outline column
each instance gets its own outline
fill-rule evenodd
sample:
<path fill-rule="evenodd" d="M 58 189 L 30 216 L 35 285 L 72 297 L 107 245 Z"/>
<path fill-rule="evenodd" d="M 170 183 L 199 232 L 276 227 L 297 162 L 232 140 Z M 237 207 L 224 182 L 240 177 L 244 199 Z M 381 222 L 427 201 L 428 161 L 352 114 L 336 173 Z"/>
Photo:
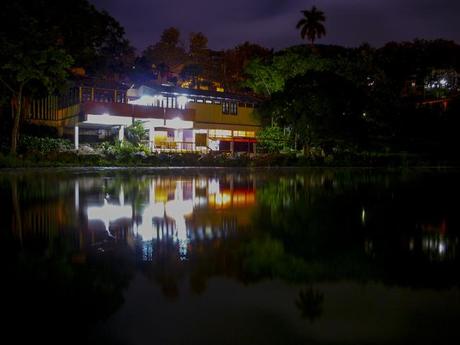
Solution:
<path fill-rule="evenodd" d="M 78 125 L 75 125 L 74 130 L 74 146 L 75 150 L 78 150 L 79 148 L 79 129 Z"/>
<path fill-rule="evenodd" d="M 153 126 L 150 126 L 149 129 L 149 145 L 150 151 L 153 151 L 154 147 L 154 130 Z"/>
<path fill-rule="evenodd" d="M 232 141 L 230 143 L 230 151 L 233 156 L 234 153 L 234 142 L 232 137 Z"/>
<path fill-rule="evenodd" d="M 120 142 L 123 142 L 124 140 L 124 127 L 125 126 L 121 125 L 119 130 L 119 134 L 118 138 Z"/>

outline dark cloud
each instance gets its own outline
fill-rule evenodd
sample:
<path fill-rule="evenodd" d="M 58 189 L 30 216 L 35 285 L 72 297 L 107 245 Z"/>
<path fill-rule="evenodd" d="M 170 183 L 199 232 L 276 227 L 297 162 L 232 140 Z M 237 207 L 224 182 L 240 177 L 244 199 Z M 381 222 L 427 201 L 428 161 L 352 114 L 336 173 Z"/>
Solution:
<path fill-rule="evenodd" d="M 125 27 L 128 37 L 140 51 L 158 40 L 163 29 L 170 26 L 178 27 L 182 32 L 184 42 L 191 31 L 203 31 L 208 37 L 210 46 L 215 49 L 228 48 L 247 40 L 277 49 L 302 42 L 294 26 L 301 16 L 300 10 L 310 7 L 314 4 L 325 12 L 327 17 L 327 36 L 321 42 L 353 46 L 358 45 L 363 42 L 379 45 L 392 40 L 411 40 L 415 38 L 444 38 L 460 41 L 460 22 L 457 17 L 460 12 L 460 1 L 456 0 L 318 0 L 314 1 L 296 0 L 226 0 L 222 1 L 210 0 L 91 0 L 98 8 L 105 9 Z"/>

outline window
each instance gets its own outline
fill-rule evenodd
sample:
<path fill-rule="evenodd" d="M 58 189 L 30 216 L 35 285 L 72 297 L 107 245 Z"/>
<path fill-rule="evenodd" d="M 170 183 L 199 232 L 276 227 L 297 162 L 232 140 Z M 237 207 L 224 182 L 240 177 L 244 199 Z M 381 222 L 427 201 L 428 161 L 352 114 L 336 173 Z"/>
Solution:
<path fill-rule="evenodd" d="M 238 111 L 238 104 L 235 102 L 230 102 L 226 101 L 222 103 L 222 113 L 224 114 L 233 115 L 237 115 Z"/>
<path fill-rule="evenodd" d="M 232 131 L 230 130 L 209 130 L 209 137 L 214 138 L 230 138 L 232 135 Z"/>
<path fill-rule="evenodd" d="M 255 136 L 255 132 L 253 131 L 233 131 L 233 136 L 236 137 L 254 138 Z"/>

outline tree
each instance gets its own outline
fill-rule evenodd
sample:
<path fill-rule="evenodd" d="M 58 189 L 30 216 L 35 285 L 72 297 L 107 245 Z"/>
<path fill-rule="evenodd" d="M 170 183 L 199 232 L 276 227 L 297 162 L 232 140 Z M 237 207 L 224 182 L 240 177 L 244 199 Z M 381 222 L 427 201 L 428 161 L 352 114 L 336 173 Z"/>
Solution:
<path fill-rule="evenodd" d="M 225 53 L 223 62 L 224 66 L 223 77 L 226 83 L 226 87 L 233 90 L 237 90 L 244 86 L 242 83 L 246 80 L 245 70 L 252 60 L 257 60 L 263 61 L 270 59 L 272 55 L 272 51 L 257 44 L 246 42 L 224 52 Z"/>
<path fill-rule="evenodd" d="M 65 1 L 53 0 L 18 0 L 3 4 L 0 17 L 0 77 L 5 88 L 9 91 L 11 99 L 12 124 L 11 153 L 15 154 L 21 119 L 25 107 L 24 100 L 36 96 L 41 97 L 65 85 L 66 71 L 71 66 L 81 67 L 95 75 L 114 77 L 124 73 L 132 66 L 134 51 L 124 36 L 124 30 L 116 20 L 104 11 L 99 11 L 86 0 Z"/>
<path fill-rule="evenodd" d="M 200 32 L 196 33 L 191 32 L 193 33 L 190 34 L 189 53 L 192 58 L 196 58 L 198 59 L 204 55 L 205 55 L 207 49 L 208 39 L 204 34 Z"/>
<path fill-rule="evenodd" d="M 39 45 L 43 47 L 58 46 L 67 52 L 74 60 L 75 66 L 82 67 L 90 74 L 109 76 L 126 73 L 132 65 L 134 57 L 134 50 L 126 39 L 123 27 L 105 11 L 99 11 L 86 0 L 63 1 L 57 0 L 16 0 L 2 5 L 2 10 L 0 14 L 0 36 L 4 36 L 9 42 L 26 41 L 25 49 Z"/>
<path fill-rule="evenodd" d="M 163 44 L 173 47 L 176 47 L 179 43 L 180 36 L 180 32 L 177 28 L 173 27 L 171 27 L 164 30 L 161 36 L 160 43 Z"/>
<path fill-rule="evenodd" d="M 286 133 L 284 129 L 277 126 L 268 126 L 262 130 L 257 133 L 257 139 L 259 151 L 271 153 L 277 153 L 281 151 L 288 146 L 289 137 Z"/>
<path fill-rule="evenodd" d="M 312 6 L 311 10 L 305 10 L 301 11 L 304 17 L 298 22 L 296 28 L 301 30 L 300 33 L 302 39 L 306 39 L 304 38 L 307 37 L 313 48 L 315 40 L 320 38 L 326 34 L 324 23 L 326 19 L 324 13 L 316 8 L 316 6 Z"/>
<path fill-rule="evenodd" d="M 146 48 L 142 54 L 142 58 L 146 64 L 150 66 L 150 68 L 162 65 L 166 65 L 168 70 L 176 66 L 186 63 L 187 59 L 187 55 L 183 47 L 179 46 L 180 38 L 180 33 L 178 29 L 174 28 L 167 28 L 162 35 L 160 41 Z"/>
<path fill-rule="evenodd" d="M 189 65 L 185 65 L 180 74 L 182 79 L 192 79 L 193 81 L 193 87 L 200 89 L 199 88 L 199 78 L 202 73 L 203 73 L 204 69 L 202 65 L 198 64 L 187 64 Z"/>
<path fill-rule="evenodd" d="M 362 93 L 352 82 L 332 72 L 326 71 L 309 71 L 304 75 L 300 75 L 288 80 L 283 91 L 273 94 L 272 98 L 262 106 L 260 113 L 268 117 L 274 118 L 277 124 L 291 127 L 299 143 L 308 151 L 310 146 L 319 146 L 327 151 L 337 146 L 359 145 L 366 139 L 366 121 Z"/>
<path fill-rule="evenodd" d="M 67 75 L 67 69 L 72 65 L 73 60 L 66 49 L 62 38 L 52 25 L 49 30 L 45 30 L 46 16 L 37 12 L 34 2 L 24 0 L 6 4 L 0 16 L 0 44 L 2 48 L 0 54 L 0 80 L 9 93 L 12 117 L 10 153 L 16 155 L 21 119 L 26 110 L 24 101 L 34 95 L 52 92 L 63 83 Z M 12 21 L 17 19 L 19 21 L 13 25 Z M 42 5 L 41 1 L 36 1 Z"/>
<path fill-rule="evenodd" d="M 296 76 L 304 74 L 309 71 L 318 71 L 333 70 L 333 65 L 332 61 L 313 55 L 306 56 L 299 52 L 288 49 L 275 55 L 269 62 L 259 59 L 254 59 L 246 66 L 245 71 L 246 78 L 244 85 L 252 89 L 254 92 L 268 96 L 272 94 L 283 90 L 287 80 Z"/>
<path fill-rule="evenodd" d="M 10 52 L 13 59 L 1 66 L 1 81 L 11 93 L 11 100 L 13 123 L 11 133 L 11 141 L 10 154 L 16 155 L 20 124 L 24 111 L 23 107 L 25 97 L 29 95 L 38 88 L 45 88 L 48 93 L 53 92 L 65 79 L 67 75 L 67 70 L 71 65 L 73 61 L 71 57 L 63 50 L 52 47 L 42 50 L 33 50 L 26 53 L 22 51 L 10 46 Z"/>

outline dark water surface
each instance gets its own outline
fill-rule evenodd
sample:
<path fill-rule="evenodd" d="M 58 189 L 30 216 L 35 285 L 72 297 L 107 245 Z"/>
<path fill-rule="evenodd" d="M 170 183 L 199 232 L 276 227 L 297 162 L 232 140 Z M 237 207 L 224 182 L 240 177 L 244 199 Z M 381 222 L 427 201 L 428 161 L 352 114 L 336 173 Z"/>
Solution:
<path fill-rule="evenodd" d="M 80 170 L 0 172 L 1 214 L 0 246 L 2 338 L 37 343 L 42 342 L 115 344 L 459 344 L 460 299 L 459 224 L 460 171 L 451 170 L 415 170 L 397 171 L 352 169 L 270 170 Z"/>

